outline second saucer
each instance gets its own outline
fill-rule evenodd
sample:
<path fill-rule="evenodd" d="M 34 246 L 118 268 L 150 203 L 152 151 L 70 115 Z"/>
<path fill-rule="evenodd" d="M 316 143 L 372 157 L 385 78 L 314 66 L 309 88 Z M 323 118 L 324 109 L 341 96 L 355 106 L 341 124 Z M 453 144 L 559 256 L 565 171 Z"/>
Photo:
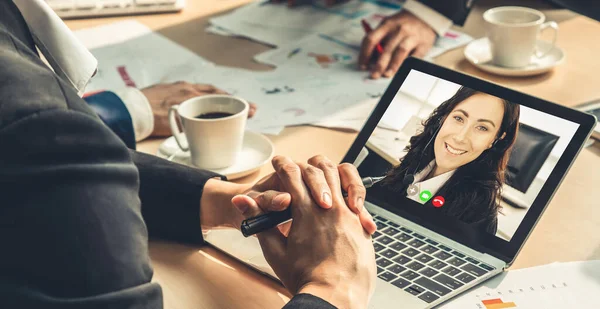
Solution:
<path fill-rule="evenodd" d="M 565 57 L 564 52 L 557 45 L 547 54 L 540 58 L 532 56 L 530 64 L 524 67 L 516 68 L 503 67 L 493 64 L 489 40 L 485 37 L 473 41 L 467 45 L 464 51 L 464 55 L 469 62 L 484 71 L 494 74 L 506 76 L 529 76 L 541 74 L 549 71 L 564 61 Z M 538 39 L 537 44 L 540 50 L 545 50 L 551 47 L 552 44 Z"/>

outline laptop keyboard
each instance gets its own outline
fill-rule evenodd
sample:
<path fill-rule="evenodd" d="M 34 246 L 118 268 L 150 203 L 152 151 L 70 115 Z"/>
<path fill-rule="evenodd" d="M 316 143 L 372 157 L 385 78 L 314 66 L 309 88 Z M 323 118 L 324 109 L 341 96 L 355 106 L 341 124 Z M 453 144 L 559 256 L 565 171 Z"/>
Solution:
<path fill-rule="evenodd" d="M 495 269 L 461 252 L 452 249 L 400 225 L 390 221 L 380 216 L 374 215 L 373 218 L 379 230 L 373 234 L 373 240 L 376 256 L 377 276 L 382 279 L 428 303 L 432 302 L 440 298 Z"/>

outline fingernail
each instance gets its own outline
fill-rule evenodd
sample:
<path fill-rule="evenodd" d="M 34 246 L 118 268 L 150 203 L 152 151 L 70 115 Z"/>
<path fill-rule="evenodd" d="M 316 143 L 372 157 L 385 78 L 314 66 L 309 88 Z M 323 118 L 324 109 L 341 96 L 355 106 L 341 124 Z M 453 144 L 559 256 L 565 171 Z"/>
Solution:
<path fill-rule="evenodd" d="M 332 200 L 331 196 L 329 192 L 323 192 L 322 197 L 323 195 L 323 201 L 326 205 L 331 206 L 332 206 Z"/>
<path fill-rule="evenodd" d="M 367 213 L 369 218 L 372 223 L 373 228 L 373 232 L 370 234 L 372 234 L 378 230 L 378 228 L 374 221 L 373 217 L 372 216 L 368 211 Z"/>
<path fill-rule="evenodd" d="M 364 201 L 362 197 L 358 197 L 356 203 L 356 205 L 358 209 L 362 209 L 364 206 Z"/>
<path fill-rule="evenodd" d="M 386 77 L 390 77 L 394 75 L 392 74 L 394 74 L 392 70 L 387 70 L 389 71 L 386 71 L 385 75 Z"/>
<path fill-rule="evenodd" d="M 371 73 L 371 77 L 372 79 L 376 79 L 380 78 L 381 74 L 377 72 L 372 74 Z"/>
<path fill-rule="evenodd" d="M 285 206 L 284 204 L 286 201 L 286 195 L 284 194 L 280 194 L 276 196 L 275 196 L 272 201 L 273 205 L 279 208 Z"/>
<path fill-rule="evenodd" d="M 233 200 L 232 198 L 232 202 L 234 205 L 242 214 L 246 212 L 248 208 L 248 206 L 246 202 L 240 201 L 234 198 Z M 235 201 L 237 200 L 237 202 Z"/>
<path fill-rule="evenodd" d="M 372 215 L 369 214 L 370 219 L 373 224 L 374 230 L 373 230 L 374 232 L 378 230 L 378 227 L 375 222 L 372 216 Z"/>

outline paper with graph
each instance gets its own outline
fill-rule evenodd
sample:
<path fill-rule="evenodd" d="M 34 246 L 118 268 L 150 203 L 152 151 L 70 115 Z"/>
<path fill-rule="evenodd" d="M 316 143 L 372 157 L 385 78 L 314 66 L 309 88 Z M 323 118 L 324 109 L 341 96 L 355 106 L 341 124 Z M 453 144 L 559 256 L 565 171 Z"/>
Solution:
<path fill-rule="evenodd" d="M 266 1 L 257 1 L 240 8 L 229 14 L 213 18 L 209 21 L 213 25 L 232 34 L 246 37 L 270 45 L 279 46 L 295 42 L 309 35 L 329 32 L 334 30 L 343 28 L 348 21 L 359 21 L 363 18 L 376 14 L 381 16 L 390 15 L 397 12 L 401 7 L 399 3 L 394 1 L 364 0 L 353 0 L 331 7 L 327 7 L 324 1 L 316 1 L 306 5 L 290 8 L 283 4 L 277 4 Z M 212 28 L 211 32 L 218 32 L 216 28 Z"/>
<path fill-rule="evenodd" d="M 347 2 L 328 8 L 323 1 L 316 1 L 310 4 L 293 8 L 289 8 L 285 5 L 261 1 L 252 3 L 240 8 L 229 14 L 217 17 L 211 19 L 207 31 L 216 34 L 230 36 L 236 35 L 246 37 L 267 44 L 283 48 L 287 48 L 312 35 L 319 35 L 346 46 L 358 50 L 365 34 L 360 21 L 365 20 L 374 27 L 380 24 L 386 16 L 392 15 L 400 11 L 402 7 L 398 1 L 372 0 L 356 0 Z M 450 29 L 443 37 L 438 38 L 434 46 L 425 58 L 433 58 L 448 50 L 459 47 L 471 41 L 471 36 Z"/>
<path fill-rule="evenodd" d="M 214 65 L 156 33 L 144 31 L 144 26 L 131 21 L 84 31 L 85 36 L 105 37 L 118 28 L 120 33 L 130 29 L 139 35 L 129 35 L 130 39 L 116 42 L 108 40 L 107 45 L 87 43 L 97 47 L 90 50 L 99 61 L 98 74 L 92 80 L 87 90 L 92 91 L 105 89 L 114 90 L 127 86 L 142 88 L 158 83 L 167 83 L 183 80 L 195 83 L 212 84 L 232 94 L 246 99 L 258 105 L 257 114 L 246 123 L 249 129 L 263 133 L 278 134 L 285 126 L 316 123 L 323 126 L 354 129 L 360 128 L 368 115 L 364 111 L 350 115 L 354 106 L 366 100 L 379 97 L 387 85 L 386 79 L 376 83 L 367 79 L 367 73 L 354 69 L 356 58 L 353 51 L 324 39 L 317 37 L 305 41 L 308 46 L 315 46 L 314 51 L 297 57 L 313 63 L 297 63 L 304 69 L 300 70 L 293 64 L 268 72 L 258 72 Z M 160 61 L 165 58 L 153 52 L 160 49 L 176 56 L 166 61 Z M 331 118 L 336 115 L 343 116 L 343 121 L 338 118 Z M 343 125 L 345 120 L 349 121 L 347 127 Z M 346 113 L 340 112 L 348 108 Z"/>
<path fill-rule="evenodd" d="M 360 128 L 370 113 L 366 110 L 366 106 L 375 106 L 372 102 L 381 96 L 391 79 L 370 80 L 367 72 L 357 70 L 358 50 L 356 44 L 365 34 L 356 27 L 363 17 L 375 26 L 385 16 L 396 12 L 401 8 L 397 2 L 381 0 L 353 0 L 328 9 L 321 1 L 295 9 L 264 2 L 255 2 L 240 8 L 229 14 L 211 19 L 210 31 L 220 35 L 239 35 L 252 38 L 279 47 L 256 56 L 256 60 L 277 67 L 271 72 L 257 72 L 215 65 L 135 21 L 127 21 L 79 31 L 77 35 L 99 61 L 98 73 L 92 80 L 87 90 L 92 91 L 104 89 L 115 90 L 125 86 L 144 87 L 159 83 L 183 80 L 191 82 L 212 84 L 258 105 L 257 114 L 247 122 L 249 129 L 264 133 L 277 134 L 286 126 L 307 124 L 355 130 Z M 460 35 L 441 48 L 446 50 L 464 42 L 469 37 Z"/>
<path fill-rule="evenodd" d="M 479 286 L 438 308 L 442 309 L 506 309 L 510 308 L 521 309 L 595 309 L 600 308 L 600 261 L 589 261 L 586 262 L 559 263 L 507 272 Z"/>

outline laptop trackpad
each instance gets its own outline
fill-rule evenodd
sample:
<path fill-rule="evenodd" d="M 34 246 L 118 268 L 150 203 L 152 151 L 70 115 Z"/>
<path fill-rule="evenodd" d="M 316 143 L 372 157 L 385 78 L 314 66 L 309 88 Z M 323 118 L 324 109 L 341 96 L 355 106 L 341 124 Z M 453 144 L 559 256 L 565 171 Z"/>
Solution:
<path fill-rule="evenodd" d="M 423 309 L 428 307 L 427 303 L 387 282 L 380 279 L 377 279 L 375 292 L 369 303 L 368 309 L 391 308 L 416 309 Z"/>
<path fill-rule="evenodd" d="M 258 239 L 253 236 L 245 238 L 237 229 L 217 229 L 215 230 L 210 230 L 204 237 L 206 241 L 222 251 L 260 271 L 276 279 L 277 277 L 272 269 L 266 261 L 262 252 Z"/>

